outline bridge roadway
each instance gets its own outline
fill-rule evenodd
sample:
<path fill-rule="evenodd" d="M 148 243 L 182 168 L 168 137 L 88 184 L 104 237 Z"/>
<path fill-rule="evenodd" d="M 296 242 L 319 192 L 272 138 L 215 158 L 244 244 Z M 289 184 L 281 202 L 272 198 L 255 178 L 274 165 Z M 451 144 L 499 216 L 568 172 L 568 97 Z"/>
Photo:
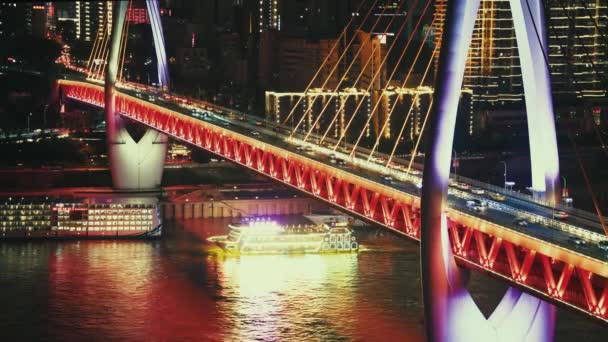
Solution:
<path fill-rule="evenodd" d="M 397 170 L 387 170 L 379 165 L 361 158 L 349 158 L 341 152 L 333 152 L 326 147 L 302 142 L 301 136 L 290 140 L 288 131 L 257 118 L 206 103 L 197 102 L 175 95 L 157 93 L 122 85 L 117 103 L 120 114 L 186 142 L 203 148 L 322 200 L 362 218 L 414 239 L 419 239 L 418 217 L 420 177 Z M 606 252 L 597 247 L 597 242 L 606 238 L 598 232 L 601 226 L 590 214 L 578 216 L 575 211 L 565 223 L 554 219 L 554 209 L 506 192 L 504 200 L 494 200 L 486 194 L 494 187 L 480 185 L 486 189 L 485 194 L 475 194 L 453 187 L 449 189 L 447 214 L 454 252 L 460 265 L 483 271 L 553 302 L 575 309 L 603 322 L 608 322 L 608 258 Z M 103 88 L 91 82 L 59 80 L 68 97 L 99 106 L 103 106 Z M 474 211 L 466 202 L 472 198 L 488 202 L 488 208 Z M 336 163 L 330 154 L 347 161 L 343 165 Z M 573 243 L 574 237 L 586 241 L 585 246 Z M 514 221 L 523 217 L 528 223 L 525 227 Z M 356 153 L 359 157 L 366 155 L 362 148 Z M 394 180 L 383 178 L 388 172 Z"/>

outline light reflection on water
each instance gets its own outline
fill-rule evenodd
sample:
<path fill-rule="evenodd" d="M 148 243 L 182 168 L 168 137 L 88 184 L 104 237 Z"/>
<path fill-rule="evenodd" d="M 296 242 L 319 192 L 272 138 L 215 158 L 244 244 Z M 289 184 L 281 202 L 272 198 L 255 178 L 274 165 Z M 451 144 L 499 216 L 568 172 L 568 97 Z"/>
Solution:
<path fill-rule="evenodd" d="M 365 235 L 360 242 L 373 251 L 354 254 L 229 256 L 203 242 L 208 236 L 226 233 L 226 220 L 192 220 L 179 223 L 161 241 L 107 241 L 19 242 L 0 243 L 0 340 L 65 340 L 78 341 L 90 339 L 143 341 L 158 340 L 243 341 L 423 341 L 422 310 L 420 300 L 417 246 L 385 236 Z M 558 317 L 558 341 L 570 341 L 578 337 L 588 341 L 602 341 L 608 330 L 575 315 L 561 312 Z M 471 285 L 482 293 L 478 297 L 482 306 L 491 306 L 492 295 L 501 292 L 501 286 L 473 276 Z"/>

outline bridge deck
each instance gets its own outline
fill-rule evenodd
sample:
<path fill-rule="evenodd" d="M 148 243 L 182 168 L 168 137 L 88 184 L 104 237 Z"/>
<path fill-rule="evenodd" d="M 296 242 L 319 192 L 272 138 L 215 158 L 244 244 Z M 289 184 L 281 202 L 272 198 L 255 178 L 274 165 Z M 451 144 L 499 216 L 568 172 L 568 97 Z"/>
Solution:
<path fill-rule="evenodd" d="M 229 116 L 225 109 L 217 107 L 204 109 L 210 113 L 204 116 L 191 111 L 191 104 L 176 101 L 174 97 L 158 98 L 152 103 L 142 100 L 136 89 L 123 89 L 117 99 L 117 107 L 121 114 L 174 137 L 217 154 L 351 213 L 415 240 L 419 238 L 419 177 L 392 170 L 393 182 L 382 178 L 385 172 L 381 167 L 357 158 L 351 159 L 344 165 L 335 164 L 329 156 L 330 151 L 324 147 L 309 145 L 312 150 L 308 152 L 287 141 L 288 132 L 255 125 L 257 120 L 247 116 L 244 121 Z M 597 223 L 587 217 L 574 215 L 565 222 L 554 220 L 552 209 L 515 196 L 508 196 L 502 201 L 452 188 L 448 196 L 448 217 L 453 249 L 461 265 L 482 270 L 554 302 L 575 308 L 597 319 L 608 322 L 608 266 L 606 253 L 597 247 L 596 242 L 604 239 L 603 235 L 597 233 Z M 103 90 L 100 86 L 83 82 L 60 80 L 66 96 L 98 106 L 103 106 Z M 472 198 L 488 202 L 488 208 L 482 211 L 470 210 L 466 202 Z M 571 243 L 574 236 L 589 242 L 584 247 Z M 516 218 L 526 218 L 528 226 L 521 226 L 515 223 Z"/>

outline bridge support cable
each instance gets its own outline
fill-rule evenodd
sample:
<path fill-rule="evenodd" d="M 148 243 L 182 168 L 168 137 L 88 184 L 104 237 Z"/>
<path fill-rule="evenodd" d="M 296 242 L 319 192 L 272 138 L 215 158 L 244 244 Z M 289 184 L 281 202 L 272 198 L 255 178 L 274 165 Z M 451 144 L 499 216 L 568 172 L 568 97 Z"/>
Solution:
<path fill-rule="evenodd" d="M 371 95 L 372 86 L 378 77 L 381 73 L 383 67 L 387 61 L 390 52 L 394 47 L 396 43 L 398 37 L 401 34 L 413 11 L 410 10 L 407 15 L 407 17 L 402 24 L 394 38 L 392 43 L 387 52 L 373 76 L 366 90 Z M 346 137 L 347 133 L 353 122 L 363 103 L 364 102 L 359 102 L 349 120 L 344 130 L 343 134 L 341 134 L 338 140 L 333 147 L 333 151 L 336 151 L 342 141 Z M 366 123 L 362 128 L 362 133 L 366 130 L 367 126 L 371 120 L 372 117 L 371 112 L 368 116 L 368 119 Z M 425 11 L 430 5 L 431 1 L 427 0 Z M 326 135 L 321 139 L 321 143 L 326 136 Z M 422 19 L 422 16 L 419 18 Z"/>
<path fill-rule="evenodd" d="M 422 126 L 415 145 L 412 151 L 411 156 L 409 160 L 406 172 L 405 171 L 406 177 L 410 173 L 412 165 L 416 155 L 419 148 L 419 145 L 422 139 L 423 134 L 433 105 L 433 99 L 431 99 L 430 103 L 424 118 Z M 392 159 L 392 155 L 391 153 L 391 157 Z"/>
<path fill-rule="evenodd" d="M 87 64 L 87 77 L 91 76 L 91 72 L 92 64 L 95 59 L 96 50 L 98 49 L 98 45 L 100 44 L 99 30 L 98 30 L 91 50 Z"/>
<path fill-rule="evenodd" d="M 598 202 L 590 180 L 578 150 L 578 148 L 569 128 L 568 129 L 568 138 L 574 150 L 579 167 L 587 188 L 591 197 L 595 211 L 606 236 L 608 236 L 608 229 Z M 532 22 L 539 44 L 541 44 L 541 39 L 539 34 L 539 30 L 534 21 Z M 593 124 L 595 130 L 600 141 L 602 149 L 605 153 L 605 148 L 603 140 L 601 136 L 597 131 L 597 127 Z M 544 58 L 546 69 L 551 71 L 551 64 L 549 63 L 549 59 L 545 53 Z M 573 21 L 568 14 L 565 6 L 560 2 L 562 9 L 570 22 L 574 22 Z M 526 0 L 526 5 L 528 9 L 528 13 L 532 16 L 532 11 L 530 7 L 529 0 Z M 585 45 L 583 44 L 586 56 L 588 57 L 591 63 L 593 63 Z M 550 26 L 557 39 L 557 32 L 555 29 L 554 25 L 550 25 Z M 578 85 L 578 81 L 574 78 L 574 82 Z M 561 50 L 564 51 L 563 46 L 560 45 Z M 582 41 L 576 33 L 577 38 Z"/>
<path fill-rule="evenodd" d="M 568 137 L 574 149 L 576 157 L 581 173 L 582 174 L 588 191 L 592 199 L 596 213 L 604 231 L 605 235 L 608 236 L 608 228 L 605 223 L 604 218 L 597 199 L 594 192 L 588 175 L 585 168 L 578 150 L 577 145 L 574 139 L 571 134 L 569 127 L 568 129 Z"/>
<path fill-rule="evenodd" d="M 109 35 L 107 35 L 108 37 L 104 46 L 103 61 L 101 65 L 100 72 L 96 75 L 96 79 L 100 80 L 104 78 L 106 68 L 108 63 L 108 59 L 110 52 L 109 47 L 108 49 L 108 44 L 110 40 Z"/>
<path fill-rule="evenodd" d="M 127 19 L 129 0 L 121 0 L 113 3 L 113 22 L 108 53 L 107 67 L 105 71 L 105 102 L 106 128 L 108 144 L 108 151 L 113 184 L 115 188 L 123 190 L 136 190 L 157 189 L 161 183 L 164 162 L 166 152 L 167 136 L 156 130 L 148 129 L 137 143 L 126 129 L 126 120 L 117 111 L 117 92 L 115 86 L 118 79 L 121 54 L 121 48 L 124 38 L 123 34 Z M 147 1 L 148 11 L 152 11 L 154 15 L 160 15 L 158 5 Z M 155 47 L 158 56 L 160 49 L 164 55 L 164 41 L 155 39 Z M 161 21 L 151 20 L 152 30 L 162 32 L 159 26 Z M 168 68 L 161 60 L 156 62 L 160 68 Z M 159 81 L 166 82 L 162 77 Z"/>
<path fill-rule="evenodd" d="M 576 142 L 572 136 L 570 129 L 568 126 L 567 131 L 568 138 L 574 150 L 577 161 L 587 189 L 591 197 L 595 211 L 606 236 L 608 236 L 608 228 L 605 221 L 596 196 L 587 173 L 578 150 Z M 595 124 L 592 125 L 600 143 L 602 151 L 608 156 L 608 152 L 606 151 L 606 147 L 599 131 Z M 552 23 L 550 28 L 557 39 L 557 31 Z M 545 59 L 545 64 L 550 71 L 551 66 L 548 61 L 548 59 Z M 566 57 L 563 45 L 560 45 L 560 50 L 565 57 Z M 573 78 L 575 85 L 578 86 L 578 80 Z M 562 5 L 562 9 L 565 10 Z"/>
<path fill-rule="evenodd" d="M 378 135 L 369 154 L 367 159 L 368 161 L 372 158 L 374 153 L 378 147 L 382 136 L 382 132 L 386 130 L 390 122 L 390 120 L 398 102 L 394 100 L 391 107 L 389 110 L 384 123 Z M 424 47 L 426 43 L 426 40 L 430 34 L 431 30 L 429 29 L 422 40 L 419 48 L 414 59 L 411 63 L 410 68 L 408 72 L 401 85 L 401 89 L 402 88 L 406 87 L 408 81 Z M 434 17 L 429 27 L 433 27 L 435 21 Z M 403 125 L 405 126 L 409 113 L 404 121 Z M 388 85 L 385 90 L 385 92 L 388 88 Z M 433 56 L 436 54 L 433 52 Z M 354 150 L 357 146 L 355 145 Z M 433 57 L 430 58 L 433 60 Z"/>
<path fill-rule="evenodd" d="M 345 37 L 349 29 L 357 16 L 351 15 L 350 19 L 332 47 L 311 79 L 306 87 L 304 91 L 304 96 L 300 97 L 292 108 L 287 116 L 282 123 L 284 126 L 292 116 L 311 87 L 329 59 L 340 44 L 341 40 Z M 374 0 L 374 2 L 365 16 L 365 19 L 360 22 L 358 29 L 360 29 L 375 6 L 378 0 Z M 362 9 L 364 4 L 367 1 L 361 0 L 356 11 L 357 14 Z M 353 31 L 356 32 L 357 30 Z"/>
<path fill-rule="evenodd" d="M 346 46 L 343 52 L 338 59 L 320 88 L 323 90 L 339 66 L 341 61 L 347 54 L 348 50 L 356 39 L 357 37 L 357 31 L 353 36 Z M 333 92 L 339 91 L 341 85 L 345 78 L 345 77 L 352 67 L 368 41 L 366 39 L 359 47 L 348 66 L 346 71 L 338 83 Z M 292 138 L 306 118 L 309 118 L 313 109 L 314 103 L 319 96 L 316 96 L 308 106 L 306 110 L 294 128 L 293 126 L 290 136 Z M 327 101 L 323 109 L 314 124 L 310 124 L 310 128 L 315 126 L 330 102 L 332 94 L 330 96 L 330 100 Z M 369 63 L 373 58 L 373 47 L 372 49 L 372 53 L 369 58 L 356 81 L 357 82 L 367 67 Z M 378 15 L 370 31 L 373 31 L 384 16 Z M 374 6 L 372 6 L 361 23 L 361 28 L 366 21 L 368 17 L 373 11 Z M 394 19 L 394 16 L 387 27 L 388 30 Z M 384 7 L 381 14 L 385 13 L 387 7 Z M 400 6 L 405 1 L 401 0 Z M 303 96 L 306 97 L 306 91 Z M 307 133 L 306 137 L 308 137 Z"/>
<path fill-rule="evenodd" d="M 414 98 L 411 104 L 406 117 L 391 151 L 389 157 L 386 162 L 385 167 L 388 167 L 391 163 L 404 131 L 409 118 L 411 115 L 414 107 L 417 102 L 420 93 L 416 93 Z M 425 82 L 429 72 L 430 68 L 433 63 L 436 52 L 437 54 L 440 47 L 436 47 L 433 52 L 429 60 L 418 87 L 421 87 Z M 414 158 L 414 153 L 411 158 Z M 423 135 L 421 131 L 420 136 Z"/>
<path fill-rule="evenodd" d="M 553 306 L 516 288 L 510 288 L 488 320 L 480 312 L 464 284 L 464 271 L 457 266 L 448 234 L 447 209 L 447 192 L 458 102 L 460 97 L 467 57 L 480 0 L 466 1 L 448 1 L 434 95 L 434 104 L 431 111 L 424 169 L 421 202 L 421 261 L 423 296 L 427 339 L 432 342 L 457 341 L 551 341 L 554 335 L 555 311 Z M 532 19 L 542 27 L 544 18 L 539 0 L 534 0 L 533 10 L 525 12 L 526 0 L 510 0 L 522 70 L 530 135 L 533 187 L 543 191 L 547 198 L 556 199 L 558 189 L 555 183 L 559 174 L 549 75 L 546 65 L 542 62 L 546 39 L 536 39 Z"/>
<path fill-rule="evenodd" d="M 127 21 L 125 23 L 123 30 L 122 36 L 122 40 L 120 58 L 120 64 L 118 74 L 118 82 L 123 82 L 123 80 L 124 62 L 127 48 L 129 29 L 129 22 L 127 17 Z M 132 2 L 133 1 L 129 0 L 129 3 L 127 11 L 131 11 L 132 6 Z"/>
<path fill-rule="evenodd" d="M 88 73 L 87 77 L 93 80 L 96 74 L 95 69 L 97 69 L 98 64 L 101 59 L 100 56 L 102 50 L 103 52 L 103 47 L 105 40 L 105 35 L 102 28 L 99 28 L 96 37 L 93 50 L 92 51 L 92 57 L 88 66 Z"/>
<path fill-rule="evenodd" d="M 356 60 L 369 40 L 365 40 L 351 61 L 347 69 L 336 86 L 329 100 L 325 104 L 313 124 L 309 128 L 303 140 L 306 141 L 320 120 L 330 104 L 334 93 L 338 93 L 343 81 L 345 80 Z M 369 65 L 373 60 L 376 47 L 372 45 L 372 52 L 360 72 L 353 84 L 352 87 L 356 89 L 356 86 L 367 69 Z M 345 102 L 343 102 L 334 115 L 328 128 L 330 129 L 338 116 L 344 109 Z M 387 6 L 383 6 L 383 12 L 378 17 L 370 32 L 374 31 L 376 25 L 380 20 L 385 12 Z M 391 19 L 387 25 L 384 33 L 385 35 L 394 22 L 395 16 L 391 16 Z M 414 4 L 411 6 L 415 7 L 418 0 L 414 0 Z M 409 21 L 410 16 L 408 11 L 408 15 L 405 20 Z M 312 105 L 306 110 L 308 111 L 312 111 Z M 294 132 L 297 131 L 299 124 L 294 128 Z M 392 49 L 388 49 L 387 54 L 388 55 Z M 401 4 L 397 8 L 399 9 Z"/>

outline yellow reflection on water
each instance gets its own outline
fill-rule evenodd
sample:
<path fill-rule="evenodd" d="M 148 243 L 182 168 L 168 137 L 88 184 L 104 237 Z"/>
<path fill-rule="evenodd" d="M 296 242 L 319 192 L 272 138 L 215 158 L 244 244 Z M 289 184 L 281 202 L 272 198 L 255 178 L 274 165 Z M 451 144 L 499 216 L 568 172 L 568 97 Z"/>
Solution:
<path fill-rule="evenodd" d="M 337 326 L 332 327 L 336 312 L 344 312 L 355 305 L 352 283 L 357 274 L 358 264 L 357 254 L 327 254 L 311 255 L 245 255 L 238 257 L 228 257 L 219 263 L 218 274 L 222 297 L 234 299 L 225 308 L 227 317 L 242 317 L 237 322 L 228 322 L 232 329 L 226 334 L 243 340 L 264 339 L 283 339 L 297 336 L 301 338 L 307 335 L 321 337 L 317 334 L 328 334 L 315 328 L 315 324 L 321 324 L 325 330 L 341 329 Z"/>

